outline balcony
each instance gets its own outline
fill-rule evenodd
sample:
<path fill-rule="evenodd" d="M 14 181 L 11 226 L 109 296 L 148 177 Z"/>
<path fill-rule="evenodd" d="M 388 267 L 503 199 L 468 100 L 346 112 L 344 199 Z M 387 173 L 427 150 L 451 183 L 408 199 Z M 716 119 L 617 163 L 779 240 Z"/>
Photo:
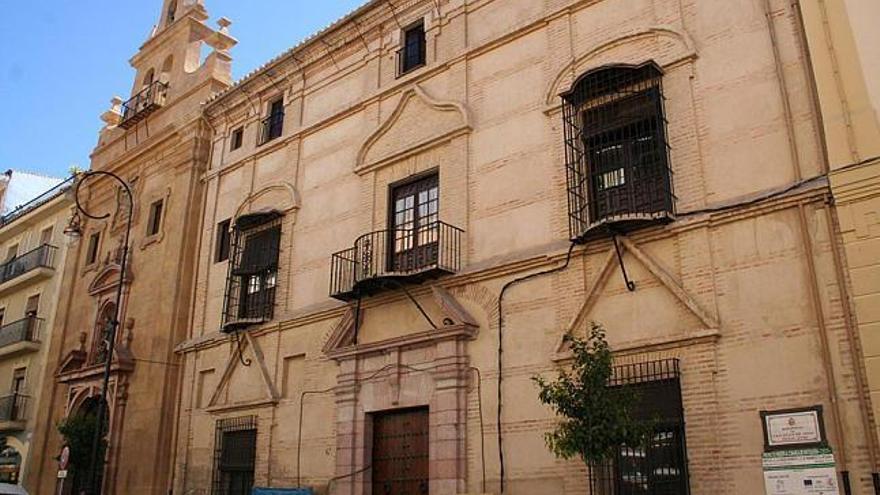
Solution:
<path fill-rule="evenodd" d="M 0 329 L 0 356 L 9 356 L 26 352 L 34 352 L 39 350 L 44 324 L 44 320 L 36 317 L 29 317 L 4 325 Z"/>
<path fill-rule="evenodd" d="M 20 393 L 14 392 L 6 396 L 0 397 L 0 431 L 19 431 L 25 429 L 27 416 L 27 409 L 29 402 L 29 396 Z"/>
<path fill-rule="evenodd" d="M 54 271 L 55 254 L 58 249 L 54 246 L 45 244 L 18 257 L 12 259 L 0 265 L 0 295 L 15 287 L 29 281 L 50 276 Z"/>
<path fill-rule="evenodd" d="M 119 126 L 124 129 L 128 129 L 146 118 L 155 111 L 164 106 L 166 100 L 169 87 L 167 83 L 156 81 L 149 85 L 122 105 L 123 116 Z"/>
<path fill-rule="evenodd" d="M 458 272 L 461 266 L 461 242 L 464 231 L 442 222 L 436 222 L 414 230 L 401 229 L 383 230 L 369 233 L 357 238 L 353 247 L 332 255 L 331 266 L 330 296 L 339 300 L 348 301 L 405 285 L 422 283 L 426 280 Z"/>

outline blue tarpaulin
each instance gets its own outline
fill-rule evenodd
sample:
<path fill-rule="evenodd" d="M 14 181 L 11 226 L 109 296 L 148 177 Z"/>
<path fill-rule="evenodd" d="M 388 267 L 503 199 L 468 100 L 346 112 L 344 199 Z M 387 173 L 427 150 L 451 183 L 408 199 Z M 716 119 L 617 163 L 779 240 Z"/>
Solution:
<path fill-rule="evenodd" d="M 251 495 L 313 495 L 314 491 L 310 488 L 296 488 L 292 489 L 270 488 L 254 488 Z"/>

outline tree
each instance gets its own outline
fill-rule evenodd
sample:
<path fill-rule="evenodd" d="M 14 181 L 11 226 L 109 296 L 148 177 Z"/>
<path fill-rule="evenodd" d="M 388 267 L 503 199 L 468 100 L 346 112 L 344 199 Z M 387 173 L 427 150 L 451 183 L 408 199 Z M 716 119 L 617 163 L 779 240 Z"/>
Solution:
<path fill-rule="evenodd" d="M 548 381 L 539 376 L 533 378 L 540 390 L 539 397 L 542 403 L 550 406 L 562 420 L 553 431 L 545 435 L 546 444 L 557 457 L 568 459 L 577 456 L 590 466 L 597 465 L 613 457 L 622 445 L 635 446 L 643 444 L 650 427 L 644 423 L 633 419 L 631 413 L 634 402 L 633 394 L 624 387 L 609 387 L 613 371 L 613 356 L 601 325 L 592 322 L 589 336 L 585 340 L 568 334 L 564 339 L 573 352 L 573 362 L 569 371 L 562 370 L 555 381 Z"/>

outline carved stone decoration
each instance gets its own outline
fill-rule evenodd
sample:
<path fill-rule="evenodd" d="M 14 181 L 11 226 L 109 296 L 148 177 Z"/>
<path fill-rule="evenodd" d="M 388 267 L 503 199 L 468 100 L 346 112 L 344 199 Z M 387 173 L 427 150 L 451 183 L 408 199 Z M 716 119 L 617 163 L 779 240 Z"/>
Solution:
<path fill-rule="evenodd" d="M 452 495 L 465 491 L 467 453 L 465 437 L 470 368 L 467 347 L 469 342 L 477 337 L 478 329 L 476 321 L 450 293 L 440 286 L 431 288 L 434 302 L 441 311 L 444 323 L 439 328 L 414 332 L 400 332 L 398 336 L 376 342 L 356 344 L 353 337 L 355 324 L 354 308 L 350 308 L 337 325 L 324 348 L 325 354 L 339 364 L 336 392 L 338 431 L 347 433 L 336 437 L 337 446 L 336 474 L 341 476 L 356 473 L 351 484 L 333 486 L 330 493 L 334 495 L 370 493 L 370 479 L 366 467 L 371 464 L 372 420 L 376 413 L 413 408 L 427 408 L 429 417 L 429 493 L 441 495 Z"/>
<path fill-rule="evenodd" d="M 390 115 L 365 141 L 358 153 L 355 172 L 359 174 L 363 174 L 418 153 L 471 131 L 470 114 L 462 103 L 432 99 L 418 84 L 402 93 L 396 108 Z"/>
<path fill-rule="evenodd" d="M 137 198 L 139 179 L 138 177 L 133 177 L 128 182 L 131 189 L 133 198 L 132 200 L 134 204 L 132 205 L 127 195 L 121 186 L 115 187 L 116 207 L 112 215 L 110 225 L 110 230 L 115 233 L 124 229 L 128 218 L 129 210 L 132 214 L 133 221 L 137 218 L 138 212 L 138 203 Z"/>
<path fill-rule="evenodd" d="M 715 315 L 702 307 L 695 296 L 685 289 L 680 280 L 667 272 L 658 261 L 625 236 L 619 238 L 624 252 L 632 256 L 628 259 L 633 259 L 646 270 L 648 274 L 658 280 L 663 288 L 696 319 L 700 328 L 685 329 L 681 335 L 666 337 L 670 341 L 676 341 L 713 338 L 719 334 L 720 322 Z M 619 270 L 617 256 L 613 246 L 604 258 L 599 271 L 588 288 L 582 305 L 559 337 L 556 346 L 556 360 L 565 360 L 571 355 L 563 336 L 575 334 L 583 329 L 588 321 L 588 317 L 599 299 L 600 293 L 608 283 L 614 271 Z M 626 350 L 617 348 L 618 351 Z"/>

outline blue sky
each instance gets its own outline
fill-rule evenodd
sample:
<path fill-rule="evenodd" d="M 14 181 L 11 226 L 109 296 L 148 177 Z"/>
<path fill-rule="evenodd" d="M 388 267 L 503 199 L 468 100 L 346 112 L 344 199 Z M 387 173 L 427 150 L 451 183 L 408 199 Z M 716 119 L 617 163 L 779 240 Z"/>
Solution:
<path fill-rule="evenodd" d="M 133 71 L 127 62 L 145 40 L 161 9 L 162 0 L 59 0 L 16 2 L 0 0 L 0 6 L 6 5 L 0 27 L 0 172 L 9 168 L 63 176 L 73 163 L 86 168 L 101 125 L 99 117 L 108 107 L 112 95 L 126 97 L 132 85 Z M 220 15 L 232 18 L 231 34 L 240 41 L 233 50 L 235 79 L 240 77 L 365 2 L 361 0 L 206 0 L 211 26 Z"/>

